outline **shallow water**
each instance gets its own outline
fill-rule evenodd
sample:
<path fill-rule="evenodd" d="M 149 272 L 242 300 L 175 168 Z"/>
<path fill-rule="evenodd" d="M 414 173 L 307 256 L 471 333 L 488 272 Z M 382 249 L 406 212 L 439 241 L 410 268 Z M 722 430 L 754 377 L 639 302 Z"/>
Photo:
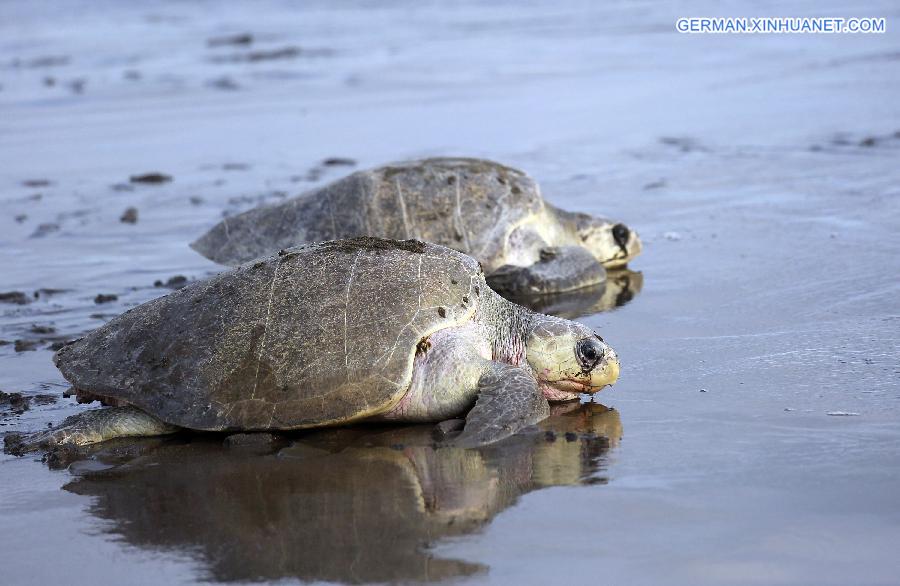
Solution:
<path fill-rule="evenodd" d="M 427 447 L 423 430 L 378 428 L 313 434 L 263 455 L 225 449 L 218 438 L 177 438 L 111 447 L 91 460 L 58 471 L 30 458 L 0 457 L 0 554 L 5 584 L 288 580 L 364 582 L 454 578 L 477 582 L 603 581 L 634 584 L 896 584 L 900 521 L 900 39 L 891 26 L 900 12 L 890 1 L 856 5 L 853 14 L 888 17 L 887 35 L 685 36 L 673 32 L 677 16 L 745 14 L 739 4 L 695 6 L 688 15 L 654 2 L 453 4 L 387 3 L 221 6 L 203 2 L 66 3 L 11 1 L 0 5 L 0 291 L 62 289 L 22 305 L 0 303 L 0 340 L 36 341 L 34 351 L 0 345 L 0 390 L 60 397 L 66 385 L 52 365 L 49 344 L 94 328 L 125 309 L 168 291 L 152 284 L 180 274 L 195 279 L 220 270 L 186 245 L 223 216 L 336 179 L 354 167 L 321 165 L 327 157 L 350 157 L 362 168 L 404 158 L 450 154 L 490 157 L 530 171 L 551 201 L 563 207 L 610 215 L 638 229 L 646 249 L 631 267 L 641 278 L 640 294 L 618 309 L 581 318 L 612 343 L 624 361 L 620 382 L 597 397 L 601 404 L 544 423 L 559 432 L 552 443 L 539 431 L 492 450 L 440 453 Z M 86 407 L 62 399 L 0 418 L 4 430 L 34 430 Z M 809 2 L 792 6 L 791 15 L 846 14 L 843 6 Z M 252 32 L 252 45 L 208 46 L 207 39 Z M 152 172 L 171 174 L 168 184 L 130 184 L 129 176 Z M 138 208 L 137 224 L 118 221 L 128 206 Z M 119 298 L 95 304 L 98 293 Z"/>

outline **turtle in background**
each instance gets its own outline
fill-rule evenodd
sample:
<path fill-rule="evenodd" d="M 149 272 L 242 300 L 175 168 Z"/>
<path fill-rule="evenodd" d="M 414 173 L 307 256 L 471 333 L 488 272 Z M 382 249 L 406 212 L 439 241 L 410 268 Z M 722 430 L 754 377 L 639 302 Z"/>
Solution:
<path fill-rule="evenodd" d="M 471 257 L 438 245 L 363 237 L 298 247 L 233 269 L 132 309 L 58 351 L 53 360 L 78 396 L 116 406 L 71 416 L 56 428 L 25 437 L 6 436 L 7 450 L 16 453 L 63 444 L 86 445 L 117 437 L 159 435 L 185 429 L 212 431 L 296 430 L 367 420 L 417 422 L 444 421 L 467 414 L 461 433 L 447 440 L 460 447 L 493 443 L 549 416 L 549 402 L 575 399 L 617 381 L 620 365 L 615 351 L 589 328 L 570 320 L 534 313 L 499 296 L 488 287 L 478 263 Z"/>
<path fill-rule="evenodd" d="M 430 158 L 359 171 L 332 183 L 275 205 L 259 207 L 223 220 L 190 246 L 216 263 L 234 266 L 300 244 L 361 236 L 429 241 L 466 253 L 481 262 L 489 284 L 501 294 L 540 294 L 565 292 L 604 282 L 606 269 L 623 267 L 642 250 L 639 236 L 625 224 L 610 219 L 562 210 L 545 201 L 536 182 L 524 172 L 487 160 L 463 158 Z"/>

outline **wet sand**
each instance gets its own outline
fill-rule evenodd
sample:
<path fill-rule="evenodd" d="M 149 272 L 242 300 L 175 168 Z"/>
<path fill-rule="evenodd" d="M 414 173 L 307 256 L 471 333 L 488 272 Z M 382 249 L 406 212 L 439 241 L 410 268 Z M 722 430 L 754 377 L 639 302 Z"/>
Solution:
<path fill-rule="evenodd" d="M 900 572 L 900 284 L 900 38 L 891 26 L 900 13 L 889 1 L 855 6 L 856 14 L 888 17 L 887 35 L 684 36 L 673 31 L 678 12 L 656 3 L 598 6 L 589 3 L 435 7 L 412 3 L 239 7 L 163 2 L 146 4 L 5 2 L 0 14 L 0 293 L 21 291 L 0 304 L 0 390 L 35 400 L 0 400 L 0 430 L 36 430 L 87 407 L 61 397 L 66 385 L 51 363 L 53 344 L 96 327 L 129 307 L 166 293 L 172 277 L 201 278 L 222 269 L 193 252 L 187 244 L 227 214 L 298 193 L 362 167 L 429 155 L 484 156 L 523 168 L 539 181 L 549 202 L 621 219 L 641 232 L 646 250 L 630 268 L 641 273 L 642 287 L 625 306 L 581 318 L 614 344 L 624 363 L 620 382 L 597 397 L 603 425 L 574 424 L 562 414 L 511 445 L 484 453 L 436 455 L 414 430 L 359 429 L 292 438 L 297 443 L 234 452 L 216 439 L 186 437 L 116 447 L 62 470 L 29 458 L 0 457 L 0 554 L 5 582 L 13 584 L 304 580 L 360 582 L 457 578 L 477 583 L 609 582 L 635 584 L 891 584 Z M 792 7 L 791 15 L 843 14 L 842 6 L 807 3 Z M 693 7 L 696 15 L 741 14 L 712 4 Z M 338 157 L 356 165 L 324 163 Z"/>

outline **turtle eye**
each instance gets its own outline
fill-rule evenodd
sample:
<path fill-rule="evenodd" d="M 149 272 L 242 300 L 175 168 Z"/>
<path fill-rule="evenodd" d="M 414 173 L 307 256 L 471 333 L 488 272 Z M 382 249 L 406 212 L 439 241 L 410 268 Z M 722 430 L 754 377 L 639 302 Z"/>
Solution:
<path fill-rule="evenodd" d="M 616 243 L 622 248 L 626 248 L 630 233 L 629 229 L 625 225 L 620 223 L 613 226 L 612 231 L 613 237 Z"/>
<path fill-rule="evenodd" d="M 604 357 L 605 351 L 603 343 L 597 338 L 586 338 L 577 342 L 575 350 L 576 356 L 580 364 L 584 371 L 590 371 Z"/>

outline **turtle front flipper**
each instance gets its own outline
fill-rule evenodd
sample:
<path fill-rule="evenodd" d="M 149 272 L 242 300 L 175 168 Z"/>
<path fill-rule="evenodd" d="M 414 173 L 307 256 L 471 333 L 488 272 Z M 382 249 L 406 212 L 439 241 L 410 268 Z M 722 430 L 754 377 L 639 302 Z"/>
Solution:
<path fill-rule="evenodd" d="M 537 381 L 531 373 L 522 368 L 500 363 L 493 363 L 489 370 L 482 375 L 478 382 L 478 397 L 475 405 L 468 414 L 462 432 L 449 443 L 457 447 L 474 447 L 492 443 L 503 439 L 528 426 L 533 425 L 549 416 L 550 412 L 549 403 L 540 390 Z"/>
<path fill-rule="evenodd" d="M 541 248 L 539 261 L 530 266 L 503 265 L 487 277 L 487 282 L 492 289 L 505 296 L 540 295 L 570 291 L 602 283 L 606 280 L 606 272 L 603 266 L 589 251 L 577 246 Z"/>
<path fill-rule="evenodd" d="M 5 452 L 17 455 L 63 445 L 84 446 L 116 438 L 164 435 L 177 432 L 180 428 L 165 423 L 134 407 L 126 406 L 88 411 L 68 417 L 59 425 L 48 430 L 29 434 L 10 434 L 5 437 Z"/>

